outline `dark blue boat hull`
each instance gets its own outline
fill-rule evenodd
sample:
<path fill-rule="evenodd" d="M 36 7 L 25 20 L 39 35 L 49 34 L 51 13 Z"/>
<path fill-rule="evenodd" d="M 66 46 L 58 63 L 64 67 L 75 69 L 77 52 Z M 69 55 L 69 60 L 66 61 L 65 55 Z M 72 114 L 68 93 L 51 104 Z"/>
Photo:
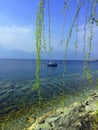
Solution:
<path fill-rule="evenodd" d="M 52 64 L 48 64 L 48 67 L 57 67 L 57 64 L 55 63 L 50 63 Z"/>

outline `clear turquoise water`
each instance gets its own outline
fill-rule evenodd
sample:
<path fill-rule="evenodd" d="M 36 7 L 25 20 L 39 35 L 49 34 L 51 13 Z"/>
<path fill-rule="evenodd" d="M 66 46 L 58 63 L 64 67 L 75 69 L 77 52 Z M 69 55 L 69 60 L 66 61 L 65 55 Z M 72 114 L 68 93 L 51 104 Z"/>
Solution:
<path fill-rule="evenodd" d="M 37 91 L 33 91 L 32 88 L 33 85 L 35 81 L 36 63 L 36 61 L 34 60 L 0 60 L 0 116 L 1 116 L 14 110 L 20 110 L 23 105 L 28 106 L 35 104 L 38 100 L 38 95 Z M 62 75 L 64 71 L 64 68 L 63 61 L 54 61 L 59 65 L 56 67 L 52 67 L 54 68 L 48 67 L 47 68 L 47 64 L 50 62 L 47 60 L 42 60 L 41 65 L 40 78 L 41 84 L 40 82 L 41 93 L 41 97 L 43 101 L 46 100 L 55 99 L 56 97 L 61 95 L 62 88 L 62 84 L 63 80 L 65 82 L 64 86 L 64 90 L 65 94 L 69 94 L 70 95 L 72 94 L 81 92 L 82 90 L 93 89 L 96 84 L 96 82 L 98 75 L 97 71 L 98 69 L 98 62 L 90 62 L 90 68 L 92 71 L 92 80 L 94 81 L 93 84 L 89 84 L 89 83 L 86 78 L 86 77 L 83 72 L 83 68 L 84 66 L 83 61 L 67 61 L 66 64 L 66 73 L 64 78 L 62 80 Z"/>

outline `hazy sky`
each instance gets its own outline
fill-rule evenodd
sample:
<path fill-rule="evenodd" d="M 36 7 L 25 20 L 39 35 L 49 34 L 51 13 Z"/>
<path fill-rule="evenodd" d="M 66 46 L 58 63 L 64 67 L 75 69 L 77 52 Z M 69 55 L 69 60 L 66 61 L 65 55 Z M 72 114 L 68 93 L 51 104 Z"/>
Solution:
<path fill-rule="evenodd" d="M 35 42 L 36 14 L 37 9 L 39 0 L 0 0 L 0 44 L 4 47 L 10 49 L 14 49 L 23 50 L 29 52 L 35 51 Z M 61 47 L 60 44 L 64 18 L 63 12 L 63 8 L 64 0 L 50 0 L 50 4 L 51 8 L 50 7 L 51 13 L 51 38 L 53 50 L 56 51 L 60 50 L 61 51 L 65 49 L 65 41 Z M 80 12 L 79 23 L 78 42 L 78 51 L 82 51 L 83 49 L 83 31 L 84 21 L 85 5 Z M 65 27 L 65 36 L 64 40 L 66 41 L 67 35 L 68 32 L 74 15 L 75 15 L 76 0 L 71 0 L 70 7 L 67 18 L 67 21 Z M 94 37 L 93 38 L 93 43 L 92 48 L 93 52 L 97 53 L 98 45 L 98 25 L 97 27 L 95 23 L 93 26 Z M 69 49 L 73 50 L 75 49 L 74 45 L 76 36 L 75 31 L 76 30 L 73 30 L 73 34 L 71 40 L 70 39 Z M 46 33 L 48 32 L 47 25 L 48 18 L 47 17 L 47 5 L 46 3 L 45 10 L 45 21 L 46 38 L 48 34 Z M 87 31 L 89 35 L 89 23 L 88 25 Z M 47 42 L 48 44 L 48 39 Z"/>

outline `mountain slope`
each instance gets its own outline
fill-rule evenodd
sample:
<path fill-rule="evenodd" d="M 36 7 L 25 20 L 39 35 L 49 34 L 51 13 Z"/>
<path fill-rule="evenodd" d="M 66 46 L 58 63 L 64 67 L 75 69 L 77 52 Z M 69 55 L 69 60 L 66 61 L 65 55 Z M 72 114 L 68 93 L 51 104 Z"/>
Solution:
<path fill-rule="evenodd" d="M 4 48 L 0 45 L 0 59 L 30 59 L 34 58 L 33 53 L 30 53 L 18 50 L 8 50 Z"/>
<path fill-rule="evenodd" d="M 0 45 L 0 59 L 36 59 L 36 52 L 31 52 L 33 53 L 17 50 L 10 50 L 6 49 Z M 59 60 L 65 59 L 64 54 L 66 54 L 62 51 L 53 51 L 51 52 L 41 53 L 41 59 Z M 75 55 L 75 52 L 72 50 L 68 50 L 68 52 L 66 58 L 68 60 L 82 60 L 83 58 L 83 53 L 79 52 L 78 51 Z"/>

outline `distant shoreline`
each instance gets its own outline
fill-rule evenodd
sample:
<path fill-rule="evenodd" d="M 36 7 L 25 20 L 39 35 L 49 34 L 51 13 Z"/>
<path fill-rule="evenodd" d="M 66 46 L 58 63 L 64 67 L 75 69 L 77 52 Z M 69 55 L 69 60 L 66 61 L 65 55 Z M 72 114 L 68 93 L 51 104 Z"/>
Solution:
<path fill-rule="evenodd" d="M 16 59 L 12 58 L 0 58 L 0 60 L 35 60 L 36 61 L 38 59 L 29 59 L 17 58 L 19 59 L 15 58 Z M 42 61 L 46 61 L 44 60 L 48 61 L 65 61 L 63 59 L 41 59 Z M 69 59 L 65 60 L 66 61 L 85 61 L 83 60 L 76 60 L 72 59 Z"/>

